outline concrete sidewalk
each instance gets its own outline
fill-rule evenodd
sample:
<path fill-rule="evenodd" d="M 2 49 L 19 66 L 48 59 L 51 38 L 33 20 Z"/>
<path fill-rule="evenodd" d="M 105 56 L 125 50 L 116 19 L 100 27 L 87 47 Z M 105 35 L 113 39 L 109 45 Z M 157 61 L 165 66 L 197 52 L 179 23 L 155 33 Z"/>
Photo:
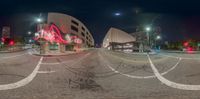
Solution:
<path fill-rule="evenodd" d="M 55 56 L 65 56 L 66 55 L 78 53 L 79 52 L 71 51 L 67 51 L 63 53 L 59 52 L 53 52 L 55 53 L 51 52 L 53 53 L 44 54 L 40 54 L 40 52 L 38 50 L 34 49 L 30 49 L 29 52 L 30 53 L 33 55 L 42 56 L 48 56 L 46 57 Z"/>
<path fill-rule="evenodd" d="M 0 51 L 0 53 L 11 53 L 23 51 L 27 50 L 28 49 L 24 49 L 20 50 L 17 50 L 13 51 L 5 50 Z"/>

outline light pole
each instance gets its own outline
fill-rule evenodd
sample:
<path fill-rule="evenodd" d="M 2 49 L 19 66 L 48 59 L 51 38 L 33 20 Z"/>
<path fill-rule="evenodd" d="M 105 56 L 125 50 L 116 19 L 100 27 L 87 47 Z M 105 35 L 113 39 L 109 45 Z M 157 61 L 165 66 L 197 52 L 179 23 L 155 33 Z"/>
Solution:
<path fill-rule="evenodd" d="M 40 17 L 36 18 L 37 26 L 38 27 L 38 25 L 42 23 L 43 21 L 41 17 L 41 15 L 40 13 Z M 42 45 L 43 41 L 40 37 L 38 41 L 40 45 L 40 54 L 42 54 Z M 35 34 L 35 35 L 39 35 L 39 33 Z M 37 32 L 38 32 L 38 28 L 37 28 Z"/>
<path fill-rule="evenodd" d="M 145 29 L 147 33 L 147 42 L 150 48 L 151 48 L 150 45 L 151 47 L 150 42 L 150 34 L 149 33 L 151 29 L 150 27 L 146 27 L 146 29 Z"/>
<path fill-rule="evenodd" d="M 159 40 L 161 40 L 162 39 L 160 35 L 157 35 L 155 41 L 155 46 L 157 49 L 157 45 L 159 44 L 157 44 Z M 160 46 L 158 46 L 158 50 L 160 50 Z"/>

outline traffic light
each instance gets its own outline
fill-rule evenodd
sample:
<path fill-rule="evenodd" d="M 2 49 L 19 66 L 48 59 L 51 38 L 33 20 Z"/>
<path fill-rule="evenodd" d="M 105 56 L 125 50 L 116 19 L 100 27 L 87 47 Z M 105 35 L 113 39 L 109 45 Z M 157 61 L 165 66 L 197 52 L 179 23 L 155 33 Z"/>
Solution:
<path fill-rule="evenodd" d="M 184 44 L 184 47 L 188 47 L 189 46 L 189 42 L 184 42 L 183 46 Z"/>
<path fill-rule="evenodd" d="M 14 40 L 10 40 L 9 43 L 10 46 L 13 46 L 14 44 Z"/>

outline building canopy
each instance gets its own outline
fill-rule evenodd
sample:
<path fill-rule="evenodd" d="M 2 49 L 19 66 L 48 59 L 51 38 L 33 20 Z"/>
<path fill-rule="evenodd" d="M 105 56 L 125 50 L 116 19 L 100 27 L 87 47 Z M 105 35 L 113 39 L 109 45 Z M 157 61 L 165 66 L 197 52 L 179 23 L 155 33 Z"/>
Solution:
<path fill-rule="evenodd" d="M 121 30 L 114 28 L 110 28 L 105 37 L 103 41 L 103 47 L 108 47 L 111 42 L 120 43 L 132 42 L 136 41 L 136 38 L 131 35 L 130 35 L 127 33 Z"/>

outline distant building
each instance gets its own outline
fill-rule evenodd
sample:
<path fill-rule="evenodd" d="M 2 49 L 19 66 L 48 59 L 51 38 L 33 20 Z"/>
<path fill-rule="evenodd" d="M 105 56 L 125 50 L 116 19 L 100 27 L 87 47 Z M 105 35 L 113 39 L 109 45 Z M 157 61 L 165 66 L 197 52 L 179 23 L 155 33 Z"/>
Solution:
<path fill-rule="evenodd" d="M 136 38 L 137 43 L 138 41 L 139 47 L 139 51 L 142 52 L 146 51 L 150 51 L 150 48 L 148 44 L 148 41 L 146 33 L 142 31 L 138 31 L 138 32 L 131 33 L 129 34 Z"/>
<path fill-rule="evenodd" d="M 10 38 L 10 27 L 6 26 L 5 25 L 2 29 L 2 38 Z"/>
<path fill-rule="evenodd" d="M 137 32 L 131 33 L 129 34 L 136 38 L 136 41 L 139 42 L 145 42 L 143 41 L 147 40 L 147 36 L 145 32 L 139 31 L 141 32 Z"/>
<path fill-rule="evenodd" d="M 125 32 L 116 28 L 110 28 L 105 37 L 104 38 L 103 43 L 103 47 L 111 50 L 118 51 L 123 51 L 130 52 L 137 51 L 138 49 L 138 43 L 136 42 L 136 38 Z"/>

